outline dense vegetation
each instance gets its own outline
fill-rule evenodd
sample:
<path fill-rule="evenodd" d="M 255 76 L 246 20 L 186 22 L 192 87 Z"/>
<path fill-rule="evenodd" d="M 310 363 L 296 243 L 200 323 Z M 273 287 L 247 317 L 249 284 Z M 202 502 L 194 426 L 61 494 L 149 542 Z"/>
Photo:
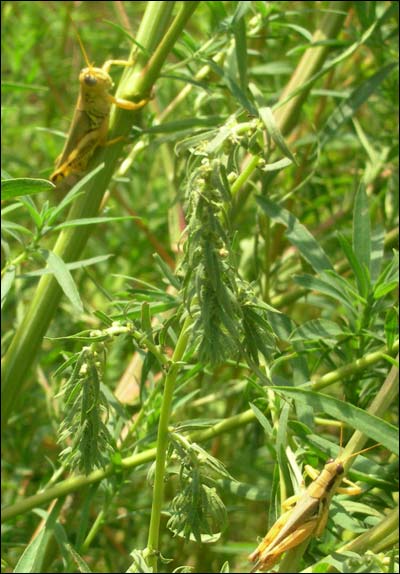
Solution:
<path fill-rule="evenodd" d="M 342 456 L 348 477 L 363 489 L 355 498 L 338 493 L 331 502 L 327 527 L 319 540 L 314 537 L 284 555 L 280 571 L 394 572 L 397 567 L 397 457 L 398 309 L 396 295 L 398 269 L 397 74 L 398 2 L 22 2 L 2 2 L 3 105 L 2 224 L 2 473 L 3 500 L 2 569 L 6 572 L 250 572 L 249 555 L 282 511 L 283 500 L 303 490 L 307 463 L 320 470 L 329 456 Z M 96 67 L 109 59 L 136 60 L 131 67 L 110 70 L 118 95 L 136 101 L 149 96 L 149 103 L 138 112 L 112 110 L 108 139 L 118 138 L 114 145 L 97 147 L 78 183 L 62 193 L 48 181 L 71 121 L 84 61 L 76 31 Z M 347 457 L 378 442 L 377 448 L 359 456 Z"/>

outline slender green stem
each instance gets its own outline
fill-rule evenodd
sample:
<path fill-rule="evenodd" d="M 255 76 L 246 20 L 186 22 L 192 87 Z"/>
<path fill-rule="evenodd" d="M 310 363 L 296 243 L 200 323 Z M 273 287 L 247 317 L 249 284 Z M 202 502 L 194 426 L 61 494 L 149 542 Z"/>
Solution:
<path fill-rule="evenodd" d="M 104 510 L 102 509 L 97 516 L 86 537 L 80 549 L 80 554 L 85 554 L 88 550 L 93 541 L 100 529 L 102 525 L 104 520 L 105 514 Z"/>
<path fill-rule="evenodd" d="M 253 156 L 247 165 L 240 174 L 231 187 L 231 191 L 233 196 L 234 196 L 250 177 L 261 160 L 260 156 Z"/>
<path fill-rule="evenodd" d="M 171 25 L 151 57 L 145 69 L 145 73 L 141 75 L 136 87 L 139 94 L 145 93 L 149 91 L 153 85 L 159 74 L 166 57 L 170 52 L 176 41 L 179 37 L 186 23 L 198 6 L 199 1 L 189 1 L 181 3 L 180 9 Z M 126 72 L 127 76 L 135 75 L 133 70 L 127 69 Z M 162 2 L 162 4 L 169 4 L 169 2 Z"/>
<path fill-rule="evenodd" d="M 316 391 L 320 390 L 342 379 L 355 374 L 374 364 L 378 361 L 384 358 L 385 354 L 390 354 L 392 355 L 398 351 L 399 347 L 399 341 L 397 340 L 390 351 L 385 347 L 381 350 L 370 353 L 359 359 L 347 365 L 343 366 L 338 369 L 325 374 L 325 375 L 313 377 L 312 382 L 312 389 Z"/>
<path fill-rule="evenodd" d="M 189 329 L 192 319 L 189 315 L 185 321 L 176 345 L 168 372 L 165 378 L 165 384 L 158 428 L 156 463 L 153 493 L 153 499 L 148 541 L 148 564 L 153 568 L 153 572 L 157 572 L 157 554 L 159 543 L 159 532 L 164 490 L 164 485 L 166 454 L 169 440 L 168 424 L 169 425 L 173 395 L 176 380 L 179 369 L 179 364 L 185 352 L 189 336 Z"/>

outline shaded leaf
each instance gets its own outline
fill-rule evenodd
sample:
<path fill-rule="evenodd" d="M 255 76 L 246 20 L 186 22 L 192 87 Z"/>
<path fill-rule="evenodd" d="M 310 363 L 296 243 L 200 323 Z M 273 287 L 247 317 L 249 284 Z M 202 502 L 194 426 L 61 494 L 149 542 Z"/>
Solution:
<path fill-rule="evenodd" d="M 298 248 L 302 256 L 313 268 L 317 273 L 329 269 L 334 269 L 327 255 L 305 226 L 301 224 L 295 216 L 287 210 L 281 206 L 264 197 L 258 196 L 257 201 L 260 206 L 270 218 L 282 224 L 287 228 L 286 235 L 288 239 L 294 246 Z"/>
<path fill-rule="evenodd" d="M 63 260 L 56 254 L 52 251 L 48 251 L 46 255 L 49 268 L 53 272 L 54 276 L 64 293 L 76 309 L 81 312 L 83 311 L 83 305 L 76 285 L 69 270 Z"/>
<path fill-rule="evenodd" d="M 26 195 L 32 195 L 43 192 L 47 192 L 53 190 L 56 186 L 51 182 L 44 179 L 20 178 L 2 180 L 1 187 L 1 197 L 2 201 Z"/>
<path fill-rule="evenodd" d="M 371 252 L 371 235 L 370 220 L 368 196 L 367 196 L 364 183 L 361 183 L 355 197 L 353 217 L 353 247 L 354 253 L 361 266 L 362 266 L 369 272 L 370 268 Z"/>

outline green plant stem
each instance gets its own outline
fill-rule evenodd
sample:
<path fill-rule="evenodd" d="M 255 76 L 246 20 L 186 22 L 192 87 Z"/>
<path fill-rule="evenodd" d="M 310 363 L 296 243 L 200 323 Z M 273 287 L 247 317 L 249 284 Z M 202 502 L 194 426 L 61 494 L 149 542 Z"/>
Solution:
<path fill-rule="evenodd" d="M 3 509 L 1 517 L 2 521 L 7 521 L 36 507 L 44 505 L 53 499 L 79 490 L 85 486 L 98 482 L 111 475 L 124 469 L 131 469 L 154 460 L 156 455 L 156 448 L 151 448 L 141 453 L 132 455 L 123 459 L 120 466 L 110 465 L 103 469 L 96 470 L 86 476 L 80 475 L 71 477 L 62 482 L 55 485 L 42 492 L 29 497 Z M 202 442 L 244 426 L 256 420 L 254 412 L 250 409 L 237 415 L 227 418 L 207 429 L 193 432 L 188 435 L 188 440 L 195 442 Z M 352 374 L 360 373 L 365 367 L 365 365 L 358 360 L 351 364 L 352 368 Z M 384 359 L 387 352 L 386 347 L 378 353 L 373 353 L 375 363 Z M 367 366 L 371 366 L 372 362 L 368 361 Z"/>
<path fill-rule="evenodd" d="M 187 346 L 189 335 L 189 328 L 192 322 L 192 318 L 189 315 L 185 320 L 173 354 L 168 372 L 165 378 L 165 384 L 158 428 L 156 462 L 153 492 L 153 498 L 151 515 L 147 547 L 149 554 L 147 559 L 149 566 L 153 568 L 153 572 L 157 572 L 157 554 L 159 543 L 159 534 L 161 514 L 163 501 L 165 469 L 166 456 L 169 440 L 169 434 L 168 427 L 170 419 L 173 394 L 175 387 L 176 380 L 179 370 L 179 363 L 182 359 Z"/>
<path fill-rule="evenodd" d="M 318 391 L 338 381 L 354 375 L 380 361 L 387 354 L 393 355 L 399 350 L 399 340 L 395 341 L 391 350 L 389 351 L 386 346 L 381 350 L 368 354 L 361 358 L 347 365 L 345 365 L 336 370 L 332 371 L 321 376 L 316 376 L 312 378 L 312 390 Z"/>
<path fill-rule="evenodd" d="M 181 3 L 180 9 L 171 25 L 161 40 L 146 66 L 145 70 L 140 75 L 137 81 L 138 76 L 133 68 L 127 68 L 125 72 L 127 85 L 131 84 L 134 89 L 123 91 L 124 85 L 118 91 L 118 95 L 122 94 L 132 96 L 139 94 L 144 94 L 149 92 L 157 79 L 167 54 L 170 52 L 176 41 L 179 37 L 187 21 L 196 9 L 199 3 L 198 1 L 188 1 Z M 169 2 L 163 2 L 155 3 L 151 2 L 148 4 L 162 4 L 168 6 Z M 135 48 L 132 53 L 136 54 Z"/>
<path fill-rule="evenodd" d="M 104 520 L 105 514 L 104 510 L 100 510 L 99 514 L 97 516 L 86 537 L 80 549 L 79 549 L 81 554 L 85 554 L 88 550 L 93 541 L 100 529 L 102 525 Z"/>
<path fill-rule="evenodd" d="M 260 162 L 262 158 L 258 156 L 253 156 L 247 165 L 239 175 L 231 187 L 231 192 L 233 196 L 234 196 L 250 177 Z"/>
<path fill-rule="evenodd" d="M 2 362 L 1 401 L 1 423 L 4 428 L 25 383 L 27 374 L 40 348 L 42 340 L 55 313 L 62 295 L 61 288 L 52 275 L 46 274 L 40 279 L 39 284 L 23 320 L 16 332 Z M 197 6 L 198 2 L 184 2 L 169 30 L 165 34 L 165 29 L 146 28 L 142 23 L 154 19 L 165 26 L 171 11 L 170 2 L 148 2 L 144 16 L 136 39 L 150 54 L 158 41 L 162 40 L 146 67 L 146 72 L 124 75 L 121 80 L 118 93 L 141 95 L 150 91 L 160 72 L 162 66 L 170 51 L 183 29 L 188 19 Z M 93 156 L 90 169 L 104 161 L 105 167 L 86 186 L 85 191 L 72 206 L 68 219 L 79 219 L 96 216 L 102 199 L 116 166 L 123 144 L 117 144 L 97 150 Z M 84 248 L 94 226 L 83 226 L 78 229 L 68 228 L 62 230 L 53 251 L 67 263 L 76 260 Z M 138 116 L 137 112 L 128 112 L 117 109 L 112 115 L 110 125 L 110 137 L 126 136 Z"/>

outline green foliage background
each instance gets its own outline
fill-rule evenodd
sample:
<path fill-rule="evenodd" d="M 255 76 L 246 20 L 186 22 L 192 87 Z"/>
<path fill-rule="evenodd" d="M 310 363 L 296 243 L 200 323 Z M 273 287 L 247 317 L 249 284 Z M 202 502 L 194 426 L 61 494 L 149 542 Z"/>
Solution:
<path fill-rule="evenodd" d="M 146 106 L 130 132 L 131 142 L 119 150 L 120 168 L 108 186 L 109 193 L 78 262 L 60 261 L 52 248 L 66 222 L 69 205 L 45 181 L 61 149 L 76 100 L 82 57 L 71 18 L 96 66 L 111 58 L 127 58 L 148 3 L 144 2 L 2 2 L 3 174 L 2 295 L 4 353 L 20 334 L 40 278 L 47 263 L 64 293 L 38 353 L 34 343 L 28 361 L 33 364 L 18 389 L 3 431 L 3 568 L 4 572 L 149 571 L 159 557 L 157 571 L 172 572 L 188 564 L 194 572 L 249 571 L 247 556 L 280 513 L 280 501 L 297 491 L 305 463 L 321 468 L 328 455 L 338 455 L 338 421 L 344 422 L 344 445 L 356 429 L 381 447 L 356 460 L 351 478 L 363 482 L 364 493 L 358 500 L 336 497 L 325 537 L 311 544 L 294 571 L 319 563 L 320 570 L 391 572 L 395 566 L 396 525 L 388 521 L 397 500 L 396 394 L 398 234 L 398 89 L 397 66 L 398 5 L 394 2 L 253 2 L 199 2 L 166 60 Z M 349 539 L 380 525 L 387 528 L 378 541 L 331 557 Z M 310 84 L 284 105 L 282 100 L 305 81 L 317 49 L 323 52 L 313 68 Z M 312 37 L 329 22 L 339 22 L 326 39 Z M 83 227 L 74 219 L 72 233 L 79 235 Z M 146 545 L 161 553 L 147 559 Z M 122 71 L 111 72 L 117 85 Z M 138 60 L 148 55 L 138 46 Z"/>

